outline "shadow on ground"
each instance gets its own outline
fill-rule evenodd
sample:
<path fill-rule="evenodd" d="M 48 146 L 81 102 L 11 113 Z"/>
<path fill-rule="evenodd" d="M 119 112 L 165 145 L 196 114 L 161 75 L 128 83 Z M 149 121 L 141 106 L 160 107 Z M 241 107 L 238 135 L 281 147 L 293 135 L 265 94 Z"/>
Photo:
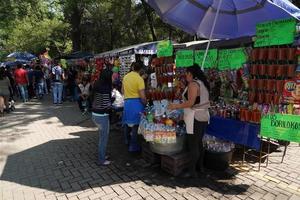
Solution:
<path fill-rule="evenodd" d="M 10 113 L 5 115 L 0 121 L 0 142 L 11 142 L 24 136 L 30 133 L 30 131 L 26 129 L 27 126 L 35 121 L 46 120 L 44 123 L 49 124 L 57 123 L 57 122 L 61 123 L 60 127 L 69 126 L 78 126 L 85 127 L 85 123 L 82 123 L 90 119 L 90 114 L 82 115 L 78 108 L 78 111 L 75 103 L 66 102 L 63 106 L 56 106 L 51 104 L 49 98 L 41 101 L 34 99 L 29 102 L 24 104 L 20 103 L 17 106 L 16 110 Z M 56 118 L 58 119 L 58 121 L 54 120 L 54 121 L 49 119 Z M 67 112 L 70 116 L 66 117 Z"/>
<path fill-rule="evenodd" d="M 186 180 L 172 177 L 161 171 L 159 167 L 150 166 L 138 155 L 129 154 L 126 147 L 122 141 L 122 135 L 119 129 L 111 131 L 108 149 L 108 153 L 113 161 L 112 165 L 105 167 L 96 165 L 98 136 L 97 132 L 83 132 L 71 133 L 78 138 L 51 141 L 21 152 L 8 156 L 3 172 L 1 176 L 0 180 L 12 182 L 27 186 L 35 187 L 57 192 L 74 192 L 96 187 L 130 182 L 139 180 L 150 186 L 153 185 L 161 185 L 173 188 L 180 187 L 185 188 L 189 187 L 208 188 L 219 193 L 235 195 L 244 193 L 248 189 L 248 185 L 235 185 L 232 180 L 223 181 L 217 176 L 213 176 L 214 172 L 209 172 L 210 176 L 204 176 L 198 179 L 192 179 Z"/>

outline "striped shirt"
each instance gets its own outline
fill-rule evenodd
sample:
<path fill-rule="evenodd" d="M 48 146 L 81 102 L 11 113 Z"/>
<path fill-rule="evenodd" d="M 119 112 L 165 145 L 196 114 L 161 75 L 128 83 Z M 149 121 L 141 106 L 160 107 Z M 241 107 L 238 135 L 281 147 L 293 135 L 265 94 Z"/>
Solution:
<path fill-rule="evenodd" d="M 107 87 L 95 87 L 93 91 L 93 96 L 92 111 L 95 113 L 102 114 L 106 113 L 109 114 L 111 109 L 112 102 L 111 95 L 111 89 Z"/>

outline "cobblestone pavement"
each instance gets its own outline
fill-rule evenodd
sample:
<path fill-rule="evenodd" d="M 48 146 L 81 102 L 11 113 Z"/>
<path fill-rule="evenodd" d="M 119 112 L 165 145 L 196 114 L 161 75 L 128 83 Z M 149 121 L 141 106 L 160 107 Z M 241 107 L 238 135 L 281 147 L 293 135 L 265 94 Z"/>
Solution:
<path fill-rule="evenodd" d="M 262 199 L 269 200 L 273 199 L 282 200 L 288 199 L 293 200 L 300 199 L 300 148 L 298 144 L 291 144 L 288 149 L 286 158 L 283 163 L 279 163 L 280 159 L 272 154 L 268 168 L 262 168 L 259 172 L 254 170 L 240 171 L 232 167 L 225 173 L 207 172 L 207 176 L 192 180 L 185 180 L 173 177 L 160 170 L 158 166 L 151 166 L 138 155 L 129 154 L 122 142 L 121 128 L 113 127 L 111 131 L 108 150 L 113 162 L 109 167 L 100 167 L 95 164 L 97 152 L 97 142 L 98 138 L 97 131 L 88 116 L 82 116 L 74 103 L 66 103 L 62 106 L 55 106 L 46 100 L 42 103 L 35 101 L 18 105 L 16 111 L 0 119 L 0 200 L 26 200 L 33 199 L 40 200 L 47 199 L 68 200 L 121 199 L 128 199 L 132 200 L 145 199 L 231 199 L 235 200 L 242 199 L 252 200 Z"/>

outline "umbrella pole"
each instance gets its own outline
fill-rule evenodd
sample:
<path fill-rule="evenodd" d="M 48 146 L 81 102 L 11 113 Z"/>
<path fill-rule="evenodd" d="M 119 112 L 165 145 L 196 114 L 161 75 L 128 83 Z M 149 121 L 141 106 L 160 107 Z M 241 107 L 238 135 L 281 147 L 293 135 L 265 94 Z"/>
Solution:
<path fill-rule="evenodd" d="M 201 68 L 203 71 L 204 69 L 204 64 L 207 56 L 211 41 L 212 37 L 215 27 L 219 13 L 221 5 L 223 0 L 220 0 L 218 6 L 216 13 L 216 16 L 215 16 L 213 24 L 209 38 L 209 39 L 206 49 L 202 63 Z"/>

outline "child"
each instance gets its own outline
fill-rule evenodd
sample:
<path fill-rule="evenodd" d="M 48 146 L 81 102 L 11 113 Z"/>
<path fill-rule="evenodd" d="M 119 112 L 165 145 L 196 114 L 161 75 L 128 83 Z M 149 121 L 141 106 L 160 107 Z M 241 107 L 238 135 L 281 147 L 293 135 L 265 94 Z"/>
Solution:
<path fill-rule="evenodd" d="M 86 112 L 86 110 L 91 104 L 90 100 L 90 96 L 92 88 L 90 83 L 89 82 L 87 78 L 83 78 L 81 83 L 78 85 L 79 89 L 79 93 L 78 104 L 80 109 L 82 113 Z"/>
<path fill-rule="evenodd" d="M 111 120 L 115 122 L 119 120 L 117 119 L 120 119 L 120 115 L 119 118 L 117 115 L 123 111 L 124 103 L 124 98 L 123 96 L 118 89 L 118 84 L 113 84 L 112 97 L 113 101 L 112 106 L 112 115 L 113 113 L 112 118 L 115 120 Z"/>

